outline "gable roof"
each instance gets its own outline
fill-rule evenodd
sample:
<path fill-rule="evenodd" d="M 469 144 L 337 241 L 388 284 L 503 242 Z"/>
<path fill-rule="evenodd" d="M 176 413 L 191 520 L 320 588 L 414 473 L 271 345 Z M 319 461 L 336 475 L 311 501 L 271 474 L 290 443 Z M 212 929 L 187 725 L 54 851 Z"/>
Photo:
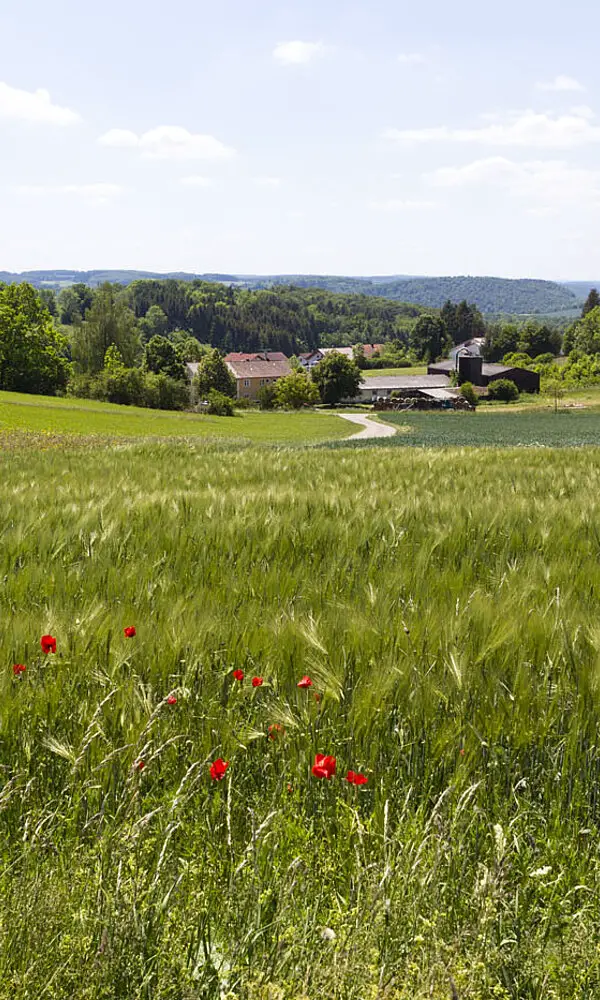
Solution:
<path fill-rule="evenodd" d="M 335 347 L 327 348 L 321 347 L 319 350 L 325 355 L 335 352 L 339 353 L 353 360 L 353 347 Z"/>
<path fill-rule="evenodd" d="M 226 355 L 224 359 L 227 362 L 232 362 L 256 360 L 281 361 L 288 361 L 286 355 L 282 352 L 274 352 L 262 351 L 249 353 L 241 352 L 231 352 Z"/>
<path fill-rule="evenodd" d="M 433 374 L 431 375 L 409 376 L 379 376 L 361 380 L 360 386 L 361 390 L 379 390 L 414 389 L 427 389 L 444 388 L 448 386 L 450 382 L 448 376 L 441 374 Z"/>
<path fill-rule="evenodd" d="M 227 366 L 236 379 L 253 378 L 279 378 L 291 374 L 291 368 L 287 359 L 281 360 L 265 360 L 264 357 L 244 360 L 226 360 Z"/>

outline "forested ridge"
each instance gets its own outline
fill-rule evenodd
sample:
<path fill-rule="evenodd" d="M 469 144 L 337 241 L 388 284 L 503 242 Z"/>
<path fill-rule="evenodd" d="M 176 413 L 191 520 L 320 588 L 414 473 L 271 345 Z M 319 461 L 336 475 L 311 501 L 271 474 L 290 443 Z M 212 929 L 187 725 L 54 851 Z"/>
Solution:
<path fill-rule="evenodd" d="M 418 306 L 365 296 L 335 294 L 319 290 L 282 287 L 254 291 L 211 282 L 167 280 L 138 280 L 122 290 L 112 286 L 119 301 L 130 309 L 141 326 L 141 334 L 171 334 L 184 331 L 199 341 L 225 351 L 257 351 L 263 349 L 282 351 L 289 356 L 321 346 L 350 346 L 358 342 L 369 343 L 398 339 L 408 342 L 409 333 L 417 318 L 427 310 Z M 55 300 L 58 319 L 62 324 L 73 325 L 85 319 L 85 311 L 97 293 L 80 283 L 62 291 Z"/>
<path fill-rule="evenodd" d="M 342 293 L 378 297 L 440 309 L 448 299 L 456 302 L 464 299 L 475 304 L 484 314 L 539 315 L 572 312 L 585 298 L 591 285 L 583 282 L 563 283 L 534 279 L 508 279 L 493 277 L 455 276 L 438 277 L 392 276 L 357 277 L 316 275 L 278 275 L 190 274 L 179 272 L 164 274 L 131 270 L 40 270 L 21 273 L 0 272 L 0 280 L 7 283 L 26 281 L 37 287 L 51 288 L 56 291 L 70 284 L 81 283 L 96 287 L 107 281 L 127 285 L 140 280 L 162 280 L 171 279 L 189 283 L 210 282 L 251 290 L 293 285 L 298 288 L 319 289 L 336 294 Z"/>

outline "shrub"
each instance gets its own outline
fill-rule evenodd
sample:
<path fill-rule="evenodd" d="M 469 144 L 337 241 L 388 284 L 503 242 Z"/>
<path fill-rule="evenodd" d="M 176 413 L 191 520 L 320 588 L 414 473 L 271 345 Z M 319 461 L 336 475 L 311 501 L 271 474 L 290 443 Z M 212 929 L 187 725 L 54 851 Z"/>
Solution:
<path fill-rule="evenodd" d="M 495 400 L 503 401 L 507 403 L 517 400 L 519 396 L 519 390 L 515 382 L 509 379 L 499 379 L 489 384 L 488 393 L 490 399 Z"/>
<path fill-rule="evenodd" d="M 234 416 L 234 407 L 233 400 L 228 396 L 212 388 L 208 393 L 207 397 L 208 401 L 208 405 L 206 412 L 212 415 L 225 416 Z"/>
<path fill-rule="evenodd" d="M 163 373 L 146 373 L 144 380 L 144 389 L 145 405 L 152 408 L 168 410 L 184 410 L 190 405 L 190 389 L 187 383 Z"/>
<path fill-rule="evenodd" d="M 284 408 L 299 409 L 304 406 L 319 401 L 319 392 L 316 386 L 304 372 L 292 372 L 290 375 L 280 378 L 275 385 L 274 398 L 276 405 Z"/>
<path fill-rule="evenodd" d="M 258 402 L 261 410 L 272 410 L 275 406 L 275 399 L 276 387 L 274 383 L 269 383 L 260 388 L 258 395 Z"/>
<path fill-rule="evenodd" d="M 474 388 L 472 383 L 467 381 L 461 385 L 460 390 L 461 395 L 473 406 L 477 406 L 479 402 L 479 398 Z"/>

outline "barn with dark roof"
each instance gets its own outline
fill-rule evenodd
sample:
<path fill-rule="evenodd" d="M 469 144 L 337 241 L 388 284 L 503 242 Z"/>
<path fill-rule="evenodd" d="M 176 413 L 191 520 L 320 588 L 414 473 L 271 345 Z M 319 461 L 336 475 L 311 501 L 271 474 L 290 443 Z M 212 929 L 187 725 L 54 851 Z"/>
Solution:
<path fill-rule="evenodd" d="M 492 382 L 502 379 L 507 379 L 514 382 L 520 391 L 536 393 L 540 391 L 540 377 L 539 373 L 523 368 L 499 364 L 485 363 L 481 357 L 466 355 L 459 355 L 457 359 L 447 359 L 428 365 L 428 374 L 449 376 L 456 371 L 458 375 L 459 383 L 469 381 L 475 386 L 486 387 Z"/>

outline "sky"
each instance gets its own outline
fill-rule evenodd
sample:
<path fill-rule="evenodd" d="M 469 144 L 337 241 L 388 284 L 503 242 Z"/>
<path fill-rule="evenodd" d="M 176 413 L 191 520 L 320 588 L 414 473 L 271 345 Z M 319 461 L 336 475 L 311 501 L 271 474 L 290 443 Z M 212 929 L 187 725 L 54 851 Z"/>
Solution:
<path fill-rule="evenodd" d="M 88 5 L 78 0 L 0 0 L 0 270 L 121 268 L 245 274 L 452 275 L 463 274 L 586 280 L 600 278 L 600 61 L 597 57 L 600 5 L 581 0 L 506 0 L 492 5 L 473 0 L 423 0 L 415 5 L 389 0 L 123 0 Z"/>

